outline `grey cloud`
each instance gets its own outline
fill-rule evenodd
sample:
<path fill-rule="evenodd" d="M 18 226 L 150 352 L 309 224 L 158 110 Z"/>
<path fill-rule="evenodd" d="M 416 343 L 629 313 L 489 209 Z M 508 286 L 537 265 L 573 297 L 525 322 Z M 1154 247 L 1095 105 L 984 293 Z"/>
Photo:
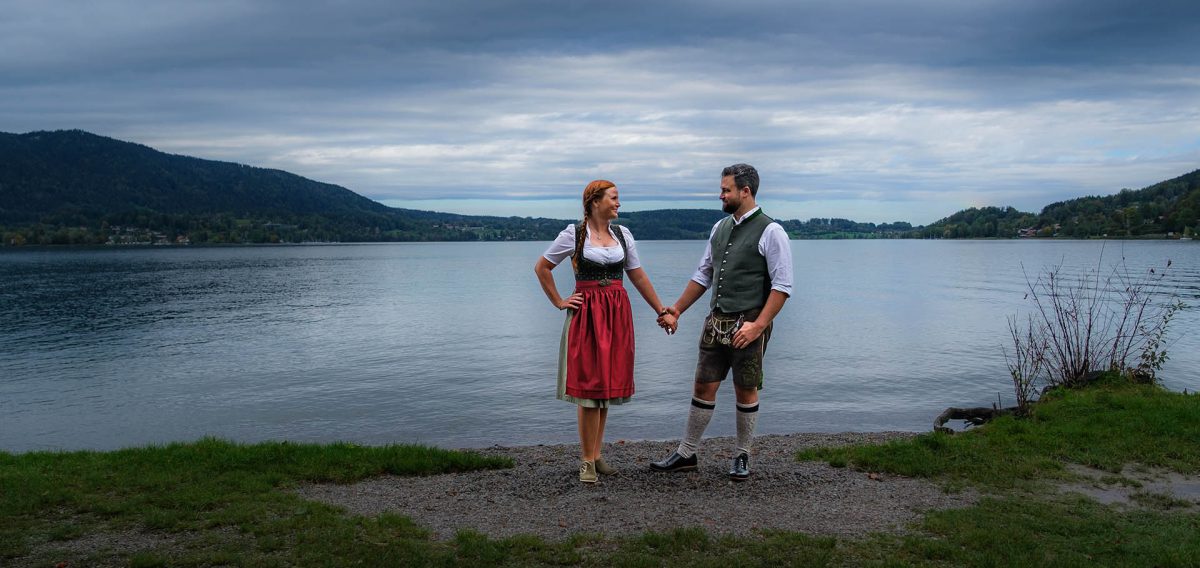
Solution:
<path fill-rule="evenodd" d="M 77 5 L 17 1 L 0 22 L 0 98 L 0 130 L 83 128 L 176 152 L 280 168 L 352 188 L 373 198 L 576 198 L 579 181 L 604 176 L 631 181 L 627 201 L 689 199 L 712 188 L 713 169 L 739 160 L 757 163 L 779 200 L 844 202 L 848 218 L 871 201 L 929 202 L 929 221 L 980 200 L 1031 208 L 1074 195 L 1137 187 L 1194 169 L 1200 161 L 1200 67 L 1193 61 L 1200 45 L 1200 4 L 1169 1 L 1136 6 L 1126 2 L 941 1 L 909 2 L 545 2 L 233 2 L 153 4 L 111 1 Z"/>
<path fill-rule="evenodd" d="M 391 58 L 412 63 L 429 52 L 586 54 L 603 51 L 711 44 L 715 38 L 731 38 L 766 47 L 738 53 L 758 59 L 824 64 L 832 62 L 1012 64 L 1132 61 L 1149 53 L 1157 63 L 1189 63 L 1200 25 L 1200 7 L 1193 2 L 1058 1 L 792 2 L 563 2 L 556 0 L 495 2 L 437 1 L 327 3 L 323 2 L 125 2 L 112 0 L 85 4 L 17 2 L 10 17 L 0 24 L 5 38 L 6 66 L 95 65 L 101 68 L 113 64 L 157 70 L 237 64 L 270 68 L 289 63 L 316 65 Z"/>

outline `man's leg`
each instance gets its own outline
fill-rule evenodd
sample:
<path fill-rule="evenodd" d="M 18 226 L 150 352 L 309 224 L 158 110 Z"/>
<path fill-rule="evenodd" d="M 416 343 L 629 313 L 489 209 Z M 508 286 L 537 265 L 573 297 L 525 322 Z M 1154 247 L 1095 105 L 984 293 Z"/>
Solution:
<path fill-rule="evenodd" d="M 651 469 L 658 471 L 687 471 L 696 469 L 697 463 L 696 452 L 698 445 L 715 409 L 716 394 L 721 382 L 727 375 L 731 367 L 730 348 L 716 342 L 709 327 L 710 323 L 707 319 L 699 344 L 698 359 L 694 381 L 693 395 L 683 437 L 679 446 L 671 455 L 662 460 L 651 464 Z"/>
<path fill-rule="evenodd" d="M 666 472 L 695 470 L 698 462 L 696 451 L 700 440 L 714 412 L 716 393 L 719 387 L 720 382 L 695 382 L 694 386 L 693 395 L 686 423 L 684 435 L 677 449 L 664 459 L 656 462 L 652 462 L 650 466 L 652 470 Z"/>
<path fill-rule="evenodd" d="M 720 382 L 706 383 L 696 382 L 694 386 L 693 398 L 686 423 L 684 436 L 676 452 L 687 459 L 696 454 L 700 440 L 710 421 L 715 409 L 716 394 L 720 386 Z"/>
<path fill-rule="evenodd" d="M 766 346 L 770 338 L 772 326 L 768 326 L 762 335 L 749 345 L 735 353 L 732 368 L 737 402 L 736 423 L 736 442 L 733 461 L 729 474 L 730 478 L 736 481 L 744 481 L 750 477 L 750 452 L 759 409 L 759 400 L 758 391 L 763 385 L 763 358 Z"/>
<path fill-rule="evenodd" d="M 746 388 L 735 385 L 735 390 L 737 402 L 736 431 L 736 439 L 735 454 L 750 453 L 754 431 L 758 414 L 758 388 Z"/>

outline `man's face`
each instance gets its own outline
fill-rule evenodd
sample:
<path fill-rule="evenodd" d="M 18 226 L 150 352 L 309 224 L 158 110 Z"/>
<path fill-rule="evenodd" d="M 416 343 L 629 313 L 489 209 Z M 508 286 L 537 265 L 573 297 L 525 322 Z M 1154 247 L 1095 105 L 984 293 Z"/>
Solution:
<path fill-rule="evenodd" d="M 741 189 L 737 188 L 733 176 L 724 176 L 721 180 L 721 186 L 720 199 L 723 204 L 722 208 L 725 213 L 734 213 L 739 209 L 742 203 L 742 193 Z"/>

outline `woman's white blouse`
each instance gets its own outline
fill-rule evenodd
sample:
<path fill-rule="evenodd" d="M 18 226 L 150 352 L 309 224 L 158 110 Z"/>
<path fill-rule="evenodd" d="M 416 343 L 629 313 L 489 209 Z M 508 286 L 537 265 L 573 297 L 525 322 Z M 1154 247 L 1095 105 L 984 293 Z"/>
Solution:
<path fill-rule="evenodd" d="M 543 257 L 556 266 L 573 254 L 575 245 L 575 225 L 571 224 L 561 231 L 555 240 L 544 253 Z M 597 247 L 592 245 L 589 239 L 585 239 L 584 245 L 583 256 L 591 261 L 606 264 L 620 261 L 623 255 L 620 243 L 610 247 Z M 641 267 L 636 248 L 636 244 L 630 231 L 622 226 L 610 224 L 609 231 L 616 240 L 614 229 L 618 228 L 622 231 L 627 247 L 627 254 L 624 267 L 626 271 L 633 270 Z"/>

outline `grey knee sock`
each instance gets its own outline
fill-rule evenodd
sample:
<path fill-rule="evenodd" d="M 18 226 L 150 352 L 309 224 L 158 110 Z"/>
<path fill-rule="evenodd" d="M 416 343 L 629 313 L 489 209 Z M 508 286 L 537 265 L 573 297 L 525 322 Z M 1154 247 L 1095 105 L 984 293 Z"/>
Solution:
<path fill-rule="evenodd" d="M 685 429 L 685 434 L 677 450 L 680 455 L 686 458 L 693 456 L 697 449 L 700 440 L 714 412 L 715 406 L 715 401 L 704 401 L 693 397 Z"/>
<path fill-rule="evenodd" d="M 745 405 L 737 403 L 736 430 L 737 435 L 736 442 L 735 453 L 744 453 L 749 454 L 751 448 L 753 435 L 758 414 L 759 405 L 756 403 Z"/>

